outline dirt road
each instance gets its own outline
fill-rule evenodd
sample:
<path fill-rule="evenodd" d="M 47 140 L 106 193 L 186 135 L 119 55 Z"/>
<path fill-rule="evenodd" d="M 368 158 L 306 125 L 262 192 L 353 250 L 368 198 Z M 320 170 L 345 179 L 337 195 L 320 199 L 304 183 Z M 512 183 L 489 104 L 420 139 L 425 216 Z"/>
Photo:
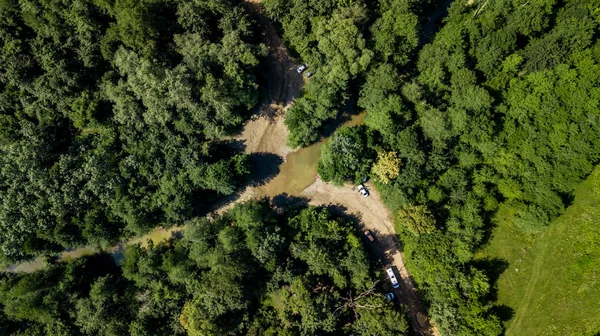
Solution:
<path fill-rule="evenodd" d="M 375 243 L 382 256 L 384 264 L 388 266 L 395 266 L 395 270 L 400 276 L 400 287 L 394 293 L 408 309 L 413 329 L 418 335 L 439 335 L 438 331 L 425 314 L 425 311 L 418 295 L 417 290 L 405 266 L 403 255 L 399 249 L 401 245 L 397 239 L 390 211 L 384 205 L 377 190 L 371 185 L 366 184 L 371 195 L 365 198 L 360 195 L 354 186 L 348 184 L 340 188 L 317 179 L 314 183 L 304 190 L 301 195 L 309 199 L 311 205 L 333 205 L 342 206 L 349 213 L 353 214 L 359 218 L 366 229 L 370 230 L 376 239 Z"/>
<path fill-rule="evenodd" d="M 303 77 L 296 72 L 297 64 L 290 56 L 285 46 L 278 35 L 274 26 L 268 18 L 264 16 L 264 11 L 260 1 L 245 1 L 245 6 L 252 11 L 262 32 L 262 39 L 269 49 L 269 53 L 267 57 L 268 70 L 267 83 L 267 94 L 257 108 L 257 112 L 245 126 L 241 134 L 234 138 L 244 143 L 246 153 L 254 153 L 263 152 L 277 154 L 284 159 L 291 150 L 286 144 L 288 133 L 287 128 L 284 124 L 285 111 L 289 108 L 294 98 L 301 94 L 303 83 Z"/>
<path fill-rule="evenodd" d="M 285 161 L 292 151 L 286 144 L 288 131 L 283 122 L 286 110 L 301 92 L 303 82 L 302 77 L 295 72 L 297 65 L 290 56 L 271 22 L 263 14 L 263 9 L 260 0 L 250 0 L 245 3 L 255 14 L 263 32 L 263 38 L 270 51 L 267 61 L 269 66 L 268 83 L 268 98 L 261 103 L 255 118 L 246 124 L 243 131 L 236 139 L 246 144 L 245 153 L 269 153 L 278 155 Z M 299 194 L 310 199 L 310 204 L 317 205 L 339 204 L 360 218 L 366 227 L 377 235 L 376 245 L 384 257 L 384 264 L 395 266 L 400 276 L 401 287 L 396 291 L 396 295 L 408 308 L 413 329 L 417 334 L 438 336 L 439 333 L 426 316 L 415 287 L 404 264 L 403 256 L 399 249 L 400 245 L 396 237 L 395 230 L 390 212 L 383 204 L 377 191 L 371 187 L 371 197 L 362 198 L 353 186 L 335 187 L 318 179 Z M 283 190 L 290 194 L 296 194 L 294 183 L 282 183 L 274 188 L 264 187 L 248 187 L 237 200 L 219 209 L 216 213 L 221 213 L 237 202 L 248 200 L 258 196 L 271 196 L 273 190 Z M 299 150 L 309 153 L 315 150 L 311 148 Z M 285 168 L 280 175 L 286 175 Z M 276 179 L 273 184 L 279 184 Z"/>
<path fill-rule="evenodd" d="M 244 145 L 246 154 L 268 153 L 278 155 L 282 163 L 293 150 L 287 144 L 288 130 L 284 123 L 286 110 L 290 107 L 294 99 L 301 94 L 303 85 L 303 77 L 295 71 L 299 65 L 291 57 L 286 47 L 279 36 L 273 24 L 264 14 L 264 9 L 260 0 L 246 0 L 243 5 L 253 13 L 261 32 L 261 40 L 268 47 L 267 66 L 268 70 L 266 94 L 256 108 L 255 115 L 244 125 L 242 133 L 232 138 Z M 236 203 L 249 200 L 264 194 L 257 185 L 251 185 L 241 192 L 237 198 L 219 207 L 214 213 L 218 215 L 228 210 Z M 252 167 L 255 169 L 263 169 L 263 167 Z"/>
<path fill-rule="evenodd" d="M 304 189 L 316 174 L 316 162 L 320 153 L 320 148 L 313 146 L 294 152 L 286 145 L 288 132 L 284 122 L 285 111 L 289 108 L 294 98 L 301 93 L 304 78 L 295 71 L 297 64 L 290 56 L 272 24 L 263 14 L 263 7 L 258 0 L 248 0 L 245 4 L 254 14 L 263 33 L 262 37 L 270 52 L 267 59 L 268 71 L 267 91 L 266 96 L 258 107 L 254 116 L 234 139 L 244 144 L 246 153 L 253 154 L 261 153 L 278 156 L 282 162 L 289 158 L 296 167 L 282 168 L 278 176 L 285 178 L 272 181 L 278 186 L 274 188 L 267 186 L 249 186 L 239 195 L 213 212 L 218 214 L 224 212 L 236 203 L 245 201 L 260 196 L 271 196 L 275 193 L 284 192 L 309 198 L 312 205 L 325 205 L 334 204 L 344 206 L 347 212 L 354 214 L 360 218 L 365 227 L 373 232 L 376 238 L 376 245 L 386 265 L 393 265 L 400 276 L 400 287 L 395 294 L 408 308 L 413 328 L 418 335 L 439 335 L 426 316 L 415 287 L 406 269 L 389 210 L 384 206 L 377 191 L 370 185 L 371 197 L 364 198 L 350 185 L 339 187 L 317 180 Z M 149 238 L 156 243 L 169 238 L 186 228 L 182 226 L 165 229 L 160 228 L 147 235 L 120 244 L 108 250 L 111 254 L 121 252 L 125 245 L 146 242 Z M 44 267 L 40 260 L 30 263 L 26 263 L 7 269 L 11 271 L 31 271 Z M 85 248 L 61 254 L 61 260 L 95 252 Z M 298 176 L 308 172 L 309 180 L 299 188 L 293 183 L 299 180 Z M 291 160 L 292 155 L 300 156 L 299 160 Z M 309 168 L 306 164 L 309 160 L 313 166 Z M 262 165 L 269 164 L 262 161 Z"/>

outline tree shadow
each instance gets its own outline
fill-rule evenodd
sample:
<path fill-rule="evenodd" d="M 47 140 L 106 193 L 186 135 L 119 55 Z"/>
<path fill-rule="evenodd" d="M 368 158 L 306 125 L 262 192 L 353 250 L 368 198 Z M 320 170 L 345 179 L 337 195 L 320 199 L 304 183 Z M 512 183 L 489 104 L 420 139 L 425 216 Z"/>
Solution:
<path fill-rule="evenodd" d="M 213 151 L 215 154 L 212 155 L 217 155 L 221 154 L 226 159 L 236 154 L 243 154 L 246 148 L 245 140 L 231 139 L 222 140 L 212 146 L 214 147 Z"/>
<path fill-rule="evenodd" d="M 442 0 L 433 8 L 424 8 L 425 13 L 431 13 L 424 17 L 421 21 L 421 27 L 419 39 L 419 47 L 417 52 L 426 44 L 432 42 L 437 32 L 440 31 L 444 24 L 443 21 L 448 15 L 448 9 L 452 3 L 452 0 Z"/>
<path fill-rule="evenodd" d="M 498 225 L 495 218 L 497 209 L 494 211 L 485 211 L 482 215 L 484 226 L 482 232 L 482 238 L 478 246 L 485 246 L 489 243 L 493 236 L 495 229 Z"/>
<path fill-rule="evenodd" d="M 354 115 L 358 114 L 353 112 L 356 111 L 356 98 L 352 98 L 345 101 L 342 108 L 342 112 L 337 115 L 335 119 L 330 120 L 323 125 L 319 131 L 319 137 L 316 142 L 320 141 L 331 136 L 340 126 L 347 122 L 351 120 Z"/>
<path fill-rule="evenodd" d="M 328 210 L 331 214 L 350 222 L 356 227 L 360 226 L 362 222 L 362 219 L 360 215 L 349 213 L 347 207 L 341 204 L 337 203 L 331 203 L 321 207 Z"/>
<path fill-rule="evenodd" d="M 251 119 L 264 118 L 272 122 L 284 111 L 283 107 L 291 103 L 293 99 L 301 94 L 304 82 L 302 75 L 295 72 L 298 65 L 294 59 L 293 50 L 289 50 L 281 39 L 275 22 L 269 19 L 265 14 L 264 8 L 260 2 L 244 1 L 243 6 L 247 9 L 249 14 L 253 17 L 257 33 L 254 38 L 254 42 L 260 42 L 265 44 L 268 48 L 269 52 L 267 56 L 260 59 L 260 64 L 255 73 L 260 88 L 259 93 L 259 101 L 253 109 Z"/>
<path fill-rule="evenodd" d="M 210 143 L 209 155 L 203 155 L 203 159 L 207 164 L 211 164 L 216 163 L 220 161 L 225 161 L 230 160 L 232 156 L 236 155 L 243 154 L 246 148 L 245 140 L 231 139 L 224 139 L 222 140 L 214 141 Z"/>
<path fill-rule="evenodd" d="M 380 248 L 375 248 L 377 255 L 384 265 L 393 264 L 393 255 L 399 252 L 402 253 L 403 251 L 402 246 L 395 234 L 389 234 L 383 233 L 378 230 L 369 230 L 373 236 L 375 240 L 374 244 Z"/>
<path fill-rule="evenodd" d="M 561 199 L 564 205 L 565 209 L 571 205 L 573 204 L 575 197 L 574 193 L 565 193 L 557 192 L 558 195 Z"/>
<path fill-rule="evenodd" d="M 515 314 L 515 313 L 514 309 L 509 306 L 505 305 L 495 305 L 490 308 L 489 313 L 494 315 L 498 317 L 501 321 L 506 322 L 507 322 L 512 319 Z"/>
<path fill-rule="evenodd" d="M 282 213 L 290 209 L 300 209 L 308 207 L 309 203 L 309 199 L 305 197 L 294 196 L 286 193 L 283 193 L 278 195 L 271 198 L 271 204 L 277 212 Z"/>
<path fill-rule="evenodd" d="M 109 250 L 109 252 L 113 259 L 116 265 L 120 266 L 123 260 L 124 256 L 125 248 L 125 244 L 121 241 Z"/>
<path fill-rule="evenodd" d="M 485 258 L 473 262 L 472 265 L 476 268 L 484 272 L 487 277 L 488 277 L 490 285 L 491 285 L 489 294 L 485 298 L 491 302 L 495 302 L 498 298 L 498 293 L 497 282 L 500 276 L 509 266 L 509 264 L 506 260 L 498 258 Z"/>
<path fill-rule="evenodd" d="M 265 152 L 258 152 L 249 154 L 250 167 L 251 171 L 250 177 L 242 187 L 250 186 L 255 187 L 264 185 L 270 181 L 279 174 L 281 165 L 284 163 L 283 158 L 276 154 Z"/>

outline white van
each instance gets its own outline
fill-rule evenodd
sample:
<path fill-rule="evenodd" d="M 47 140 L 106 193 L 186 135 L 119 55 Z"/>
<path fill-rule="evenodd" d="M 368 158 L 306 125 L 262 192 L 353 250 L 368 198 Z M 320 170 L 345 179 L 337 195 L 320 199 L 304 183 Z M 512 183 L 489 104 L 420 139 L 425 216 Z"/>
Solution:
<path fill-rule="evenodd" d="M 391 267 L 386 269 L 387 274 L 392 284 L 393 288 L 398 288 L 399 286 L 398 280 L 397 279 L 392 268 Z"/>

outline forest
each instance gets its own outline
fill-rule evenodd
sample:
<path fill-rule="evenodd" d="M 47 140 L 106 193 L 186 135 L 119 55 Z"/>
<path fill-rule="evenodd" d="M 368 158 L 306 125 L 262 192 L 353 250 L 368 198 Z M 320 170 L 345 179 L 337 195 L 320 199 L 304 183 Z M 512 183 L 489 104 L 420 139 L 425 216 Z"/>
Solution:
<path fill-rule="evenodd" d="M 7 276 L 0 281 L 0 319 L 3 334 L 36 335 L 311 335 L 329 334 L 348 335 L 408 335 L 404 309 L 388 301 L 381 292 L 382 270 L 377 260 L 369 253 L 351 221 L 334 214 L 329 209 L 302 206 L 280 211 L 270 206 L 266 199 L 237 205 L 227 213 L 211 222 L 204 218 L 194 218 L 182 238 L 146 248 L 134 245 L 127 248 L 120 267 L 116 266 L 111 256 L 104 254 L 54 264 L 40 272 Z"/>
<path fill-rule="evenodd" d="M 227 139 L 249 119 L 260 97 L 267 48 L 261 41 L 257 23 L 240 0 L 62 0 L 5 0 L 0 3 L 0 263 L 8 263 L 47 255 L 51 265 L 34 274 L 0 275 L 0 331 L 10 335 L 158 335 L 173 334 L 324 335 L 409 335 L 404 308 L 383 298 L 381 265 L 364 245 L 350 221 L 322 207 L 277 208 L 265 200 L 241 204 L 213 221 L 200 217 L 218 201 L 237 192 L 252 174 L 248 156 L 227 146 Z M 510 213 L 520 233 L 537 232 L 559 217 L 573 201 L 573 190 L 600 162 L 600 0 L 463 0 L 262 0 L 262 8 L 295 58 L 314 73 L 285 115 L 289 146 L 296 149 L 316 142 L 344 114 L 366 113 L 364 125 L 336 129 L 323 147 L 318 169 L 320 179 L 338 185 L 371 179 L 393 216 L 408 268 L 433 321 L 442 335 L 502 335 L 510 312 L 496 304 L 494 260 L 474 260 L 474 255 L 489 242 L 497 212 Z M 164 226 L 190 223 L 182 238 L 157 245 L 128 247 L 119 266 L 105 254 L 59 263 L 51 261 L 56 252 L 85 245 L 105 248 L 118 241 Z"/>
<path fill-rule="evenodd" d="M 600 160 L 600 45 L 597 38 L 600 19 L 600 4 L 596 1 L 453 1 L 439 30 L 432 38 L 426 30 L 430 4 L 404 0 L 381 0 L 375 8 L 370 2 L 353 1 L 308 3 L 265 0 L 265 6 L 273 19 L 278 21 L 289 44 L 310 64 L 317 64 L 318 71 L 295 106 L 288 111 L 286 122 L 290 130 L 289 145 L 305 145 L 316 140 L 314 135 L 356 98 L 359 111 L 366 111 L 365 126 L 338 129 L 324 146 L 318 171 L 323 180 L 339 184 L 350 182 L 358 183 L 371 174 L 389 209 L 393 210 L 409 268 L 428 304 L 428 312 L 444 335 L 498 335 L 502 333 L 503 313 L 494 304 L 494 284 L 490 282 L 491 265 L 473 260 L 473 253 L 488 240 L 493 227 L 492 216 L 500 208 L 509 208 L 519 229 L 528 232 L 539 230 L 559 216 L 572 201 L 573 188 L 588 175 Z"/>
<path fill-rule="evenodd" d="M 267 48 L 257 40 L 253 20 L 237 1 L 186 1 L 80 0 L 68 1 L 6 0 L 0 6 L 0 259 L 5 262 L 26 259 L 84 245 L 106 247 L 123 238 L 147 232 L 159 225 L 181 224 L 225 195 L 233 194 L 249 173 L 247 157 L 228 149 L 221 140 L 245 122 L 258 99 L 257 70 Z"/>

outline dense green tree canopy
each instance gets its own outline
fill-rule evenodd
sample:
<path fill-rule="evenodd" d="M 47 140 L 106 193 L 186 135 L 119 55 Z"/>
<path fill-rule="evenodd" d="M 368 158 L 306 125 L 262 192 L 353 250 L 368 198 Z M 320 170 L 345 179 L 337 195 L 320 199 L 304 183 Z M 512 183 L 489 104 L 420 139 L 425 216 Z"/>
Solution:
<path fill-rule="evenodd" d="M 412 0 L 388 0 L 375 2 L 363 1 L 295 1 L 263 0 L 267 14 L 281 25 L 284 39 L 292 49 L 298 52 L 302 62 L 307 63 L 314 74 L 306 83 L 303 94 L 286 113 L 286 124 L 289 129 L 289 144 L 294 147 L 307 145 L 317 140 L 326 122 L 336 117 L 348 103 L 354 100 L 356 95 L 356 81 L 361 81 L 366 72 L 375 65 L 391 68 L 391 64 L 402 66 L 407 64 L 419 43 L 418 14 L 427 3 L 418 3 Z M 384 108 L 387 102 L 378 101 Z"/>
<path fill-rule="evenodd" d="M 180 223 L 222 195 L 232 194 L 247 173 L 246 157 L 218 150 L 219 140 L 241 124 L 257 101 L 258 93 L 254 72 L 266 49 L 256 41 L 252 19 L 236 1 L 171 2 L 167 1 L 68 1 L 8 0 L 1 5 L 0 40 L 0 130 L 0 260 L 15 260 L 85 244 L 105 247 L 124 236 L 146 232 L 160 223 Z"/>
<path fill-rule="evenodd" d="M 394 151 L 399 159 L 396 163 L 399 175 L 388 183 L 375 179 L 388 206 L 394 211 L 407 257 L 409 268 L 429 304 L 429 313 L 445 335 L 499 335 L 502 331 L 501 322 L 492 309 L 486 273 L 473 267 L 473 255 L 492 226 L 491 219 L 498 209 L 503 209 L 520 229 L 526 231 L 538 230 L 562 213 L 576 184 L 588 175 L 600 159 L 599 97 L 600 71 L 600 44 L 597 39 L 599 3 L 582 1 L 495 2 L 482 0 L 471 2 L 452 2 L 442 26 L 429 43 L 419 45 L 409 30 L 415 20 L 405 11 L 419 12 L 414 5 L 403 1 L 380 1 L 368 44 L 378 54 L 361 75 L 359 107 L 366 109 L 365 124 L 372 135 L 367 139 L 354 138 L 351 147 L 361 148 L 360 153 Z M 332 154 L 337 135 L 352 132 L 340 129 L 324 147 L 319 167 L 320 175 L 337 182 L 355 180 L 348 165 L 356 161 Z M 421 50 L 414 60 L 408 59 L 412 45 Z"/>
<path fill-rule="evenodd" d="M 367 253 L 353 225 L 345 219 L 332 215 L 327 209 L 311 207 L 274 211 L 265 200 L 237 205 L 227 213 L 211 222 L 203 218 L 193 219 L 182 238 L 143 248 L 139 245 L 127 247 L 121 267 L 116 267 L 108 254 L 51 265 L 46 269 L 29 274 L 9 275 L 0 280 L 0 316 L 7 331 L 24 334 L 81 335 L 214 335 L 218 334 L 281 335 L 312 335 L 326 333 L 349 335 L 405 335 L 408 328 L 403 308 L 387 301 L 379 291 L 378 280 L 383 277 L 379 262 Z M 355 306 L 346 304 L 349 294 L 356 298 Z"/>
<path fill-rule="evenodd" d="M 318 168 L 319 175 L 325 181 L 332 181 L 336 184 L 340 185 L 348 180 L 360 183 L 369 173 L 370 167 L 374 160 L 375 152 L 367 145 L 373 142 L 370 138 L 372 136 L 365 127 L 353 127 L 351 128 L 343 128 L 335 132 L 333 135 L 323 147 L 321 159 Z"/>
<path fill-rule="evenodd" d="M 410 271 L 440 332 L 449 335 L 501 335 L 504 327 L 494 305 L 488 273 L 473 258 L 489 236 L 495 214 L 501 209 L 523 232 L 539 230 L 562 213 L 571 201 L 573 189 L 600 161 L 600 45 L 598 41 L 600 13 L 599 1 L 541 1 L 263 0 L 266 15 L 273 20 L 291 50 L 315 75 L 305 80 L 304 92 L 285 113 L 291 147 L 317 142 L 327 122 L 355 107 L 365 114 L 365 125 L 336 130 L 324 146 L 318 172 L 326 182 L 359 182 L 372 171 L 385 204 L 393 211 Z M 247 157 L 225 149 L 221 140 L 242 124 L 259 98 L 255 72 L 267 49 L 257 42 L 254 23 L 239 0 L 166 1 L 96 0 L 5 0 L 0 8 L 0 262 L 13 261 L 86 244 L 103 247 L 128 236 L 145 232 L 160 224 L 179 224 L 196 215 L 220 197 L 234 193 L 248 172 Z M 213 221 L 193 219 L 183 239 L 156 246 L 128 248 L 120 269 L 105 255 L 57 265 L 31 275 L 5 276 L 0 283 L 0 322 L 10 334 L 93 335 L 235 334 L 308 335 L 327 333 L 382 335 L 407 332 L 403 312 L 376 294 L 363 296 L 366 305 L 377 309 L 360 311 L 346 305 L 346 294 L 370 293 L 378 273 L 350 224 L 322 209 L 310 208 L 277 213 L 262 202 L 241 205 Z"/>

